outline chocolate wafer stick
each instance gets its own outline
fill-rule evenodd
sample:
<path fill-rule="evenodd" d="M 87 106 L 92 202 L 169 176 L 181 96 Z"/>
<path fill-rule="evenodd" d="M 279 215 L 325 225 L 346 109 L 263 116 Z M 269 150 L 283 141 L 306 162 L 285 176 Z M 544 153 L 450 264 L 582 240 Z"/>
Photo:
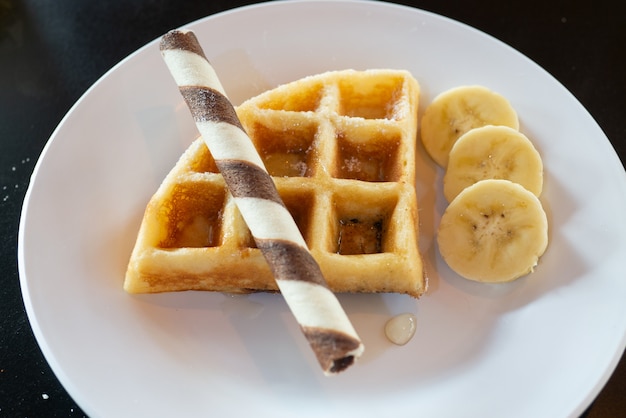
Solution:
<path fill-rule="evenodd" d="M 194 33 L 190 31 L 175 30 L 163 36 L 160 46 L 161 53 L 189 108 L 199 131 L 211 153 L 239 209 L 251 232 L 257 246 L 262 252 L 275 278 L 277 285 L 313 350 L 325 374 L 337 373 L 349 367 L 363 352 L 363 346 L 351 323 L 336 297 L 328 287 L 317 263 L 312 256 L 293 218 L 284 205 L 273 182 L 252 142 L 241 125 L 234 108 L 227 96 L 214 69 L 207 59 Z"/>

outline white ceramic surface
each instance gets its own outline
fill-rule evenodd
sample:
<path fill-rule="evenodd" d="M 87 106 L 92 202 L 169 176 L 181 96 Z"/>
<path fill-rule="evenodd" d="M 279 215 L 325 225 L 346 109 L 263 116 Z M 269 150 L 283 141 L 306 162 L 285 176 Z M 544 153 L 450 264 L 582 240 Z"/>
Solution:
<path fill-rule="evenodd" d="M 261 417 L 414 417 L 563 417 L 580 415 L 612 373 L 626 342 L 626 175 L 604 133 L 577 100 L 551 76 L 527 58 L 493 38 L 457 22 L 419 10 L 376 2 L 307 1 L 258 5 L 211 16 L 191 24 L 235 104 L 276 84 L 331 69 L 401 68 L 410 70 L 422 85 L 421 110 L 440 91 L 463 84 L 483 84 L 507 96 L 520 115 L 521 130 L 533 140 L 544 159 L 546 178 L 542 200 L 549 214 L 551 243 L 535 273 L 508 285 L 484 285 L 466 281 L 453 274 L 438 257 L 432 236 L 445 205 L 441 190 L 441 173 L 421 150 L 418 157 L 422 249 L 432 288 L 420 301 L 397 295 L 341 295 L 341 300 L 367 346 L 360 364 L 333 378 L 324 377 L 279 294 L 236 297 L 207 293 L 189 293 L 131 296 L 122 291 L 123 276 L 146 202 L 197 132 L 154 41 L 115 66 L 82 97 L 58 126 L 36 165 L 24 205 L 19 237 L 19 267 L 25 304 L 35 335 L 51 367 L 78 404 L 92 417 L 250 416 Z M 417 332 L 411 343 L 398 348 L 384 339 L 384 322 L 403 311 L 417 314 Z"/>

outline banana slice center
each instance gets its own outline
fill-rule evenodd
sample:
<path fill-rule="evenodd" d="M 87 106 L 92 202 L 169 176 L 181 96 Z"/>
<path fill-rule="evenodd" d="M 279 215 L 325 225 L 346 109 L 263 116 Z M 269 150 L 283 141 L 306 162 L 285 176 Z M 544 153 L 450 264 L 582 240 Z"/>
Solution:
<path fill-rule="evenodd" d="M 472 230 L 473 228 L 477 247 L 483 246 L 483 243 L 491 243 L 500 246 L 508 244 L 514 238 L 514 230 L 507 226 L 508 220 L 507 213 L 503 211 L 481 211 L 479 214 L 482 222 L 472 222 Z"/>

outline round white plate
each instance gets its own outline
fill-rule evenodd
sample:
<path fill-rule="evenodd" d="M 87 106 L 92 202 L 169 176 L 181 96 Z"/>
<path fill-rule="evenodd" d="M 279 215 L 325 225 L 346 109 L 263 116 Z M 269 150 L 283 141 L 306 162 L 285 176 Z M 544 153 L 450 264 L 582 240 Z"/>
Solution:
<path fill-rule="evenodd" d="M 216 293 L 187 293 L 131 296 L 122 291 L 124 273 L 146 202 L 195 135 L 195 126 L 160 55 L 157 40 L 136 52 L 112 69 L 81 98 L 56 129 L 37 164 L 24 205 L 19 237 L 19 266 L 26 309 L 38 341 L 53 370 L 78 404 L 92 417 L 250 416 L 265 417 L 392 417 L 427 416 L 562 417 L 579 415 L 598 393 L 616 365 L 626 343 L 626 175 L 604 134 L 588 113 L 563 86 L 527 58 L 498 41 L 465 25 L 419 10 L 376 2 L 312 1 L 262 4 L 212 16 L 188 25 L 197 34 L 234 103 L 278 84 L 330 69 L 402 68 L 410 70 L 422 85 L 421 110 L 440 91 L 463 84 L 482 84 L 507 96 L 520 115 L 521 130 L 533 140 L 545 160 L 546 182 L 542 199 L 550 218 L 550 245 L 535 273 L 508 285 L 483 285 L 462 280 L 450 271 L 437 255 L 433 234 L 445 204 L 441 194 L 441 173 L 421 150 L 418 189 L 421 211 L 421 245 L 431 283 L 430 292 L 420 300 L 398 295 L 341 295 L 341 300 L 367 347 L 362 361 L 338 377 L 324 377 L 280 295 L 262 294 L 235 298 Z M 387 319 L 404 311 L 418 314 L 417 334 L 409 344 L 398 348 L 385 339 L 382 328 Z"/>

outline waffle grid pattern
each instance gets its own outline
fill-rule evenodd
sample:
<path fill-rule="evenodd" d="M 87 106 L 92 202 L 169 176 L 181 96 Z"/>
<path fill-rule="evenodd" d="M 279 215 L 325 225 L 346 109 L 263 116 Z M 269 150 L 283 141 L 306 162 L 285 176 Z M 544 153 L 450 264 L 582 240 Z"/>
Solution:
<path fill-rule="evenodd" d="M 421 260 L 417 246 L 418 220 L 415 187 L 415 150 L 419 85 L 406 71 L 379 70 L 357 71 L 347 70 L 308 77 L 277 88 L 249 100 L 236 109 L 242 124 L 255 144 L 285 204 L 294 218 L 331 289 L 336 292 L 397 292 L 419 297 L 425 289 Z M 178 290 L 214 290 L 228 292 L 277 291 L 275 282 L 245 223 L 238 212 L 207 148 L 200 137 L 186 151 L 149 203 L 127 274 L 126 289 L 132 292 L 154 292 Z"/>

